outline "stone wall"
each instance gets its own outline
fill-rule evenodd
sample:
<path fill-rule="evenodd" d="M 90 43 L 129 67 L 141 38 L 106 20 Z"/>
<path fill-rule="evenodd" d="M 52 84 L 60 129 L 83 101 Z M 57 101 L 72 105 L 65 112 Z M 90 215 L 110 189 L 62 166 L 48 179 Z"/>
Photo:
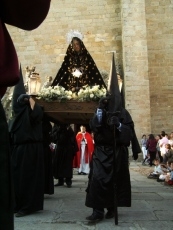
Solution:
<path fill-rule="evenodd" d="M 173 43 L 172 34 L 173 0 L 87 0 L 75 0 L 72 2 L 68 0 L 59 1 L 52 0 L 50 10 L 46 19 L 38 29 L 31 31 L 25 31 L 9 26 L 7 27 L 12 37 L 23 69 L 28 65 L 34 65 L 44 81 L 47 75 L 55 77 L 56 74 L 61 65 L 68 45 L 66 41 L 66 35 L 71 29 L 80 31 L 84 36 L 83 40 L 86 47 L 95 61 L 99 69 L 109 72 L 112 56 L 111 51 L 116 51 L 116 63 L 123 64 L 126 106 L 134 121 L 138 138 L 140 139 L 142 134 L 157 133 L 164 129 L 168 132 L 172 131 L 173 101 L 172 97 L 173 72 L 172 61 Z"/>
<path fill-rule="evenodd" d="M 150 97 L 149 90 L 148 67 L 148 55 L 146 35 L 147 31 L 146 29 L 145 8 L 145 0 L 122 0 L 121 10 L 122 20 L 122 36 L 123 58 L 124 77 L 125 83 L 125 89 L 126 107 L 132 116 L 135 122 L 136 132 L 138 137 L 141 137 L 144 133 L 147 134 L 151 132 L 150 117 Z"/>
<path fill-rule="evenodd" d="M 173 0 L 146 0 L 146 16 L 147 34 L 148 52 L 149 72 L 150 92 L 151 114 L 151 127 L 152 132 L 156 133 L 160 133 L 161 130 L 165 130 L 169 134 L 173 129 L 173 23 L 172 25 L 173 17 Z"/>
<path fill-rule="evenodd" d="M 109 73 L 112 57 L 112 55 L 108 52 L 113 50 L 116 51 L 116 58 L 122 63 L 121 35 L 120 0 L 101 0 L 97 1 L 93 0 L 76 0 L 72 1 L 66 0 L 60 1 L 52 0 L 49 13 L 45 21 L 35 30 L 29 32 L 7 26 L 14 41 L 20 61 L 22 64 L 23 68 L 27 65 L 35 65 L 37 70 L 43 78 L 47 75 L 55 76 L 62 63 L 68 44 L 67 45 L 66 34 L 71 30 L 79 30 L 84 36 L 83 42 L 98 66 L 99 70 L 105 70 Z"/>

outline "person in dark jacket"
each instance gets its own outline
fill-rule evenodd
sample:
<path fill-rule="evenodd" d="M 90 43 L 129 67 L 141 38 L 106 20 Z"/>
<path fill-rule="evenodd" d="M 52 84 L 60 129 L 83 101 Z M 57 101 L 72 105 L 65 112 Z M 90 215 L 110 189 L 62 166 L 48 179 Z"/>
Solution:
<path fill-rule="evenodd" d="M 90 127 L 94 134 L 95 149 L 94 150 L 89 177 L 88 186 L 86 190 L 87 194 L 85 204 L 88 207 L 93 208 L 92 214 L 85 219 L 91 221 L 96 221 L 104 219 L 104 208 L 107 208 L 107 212 L 105 218 L 112 218 L 114 215 L 114 198 L 116 194 L 117 206 L 120 207 L 131 207 L 131 187 L 129 170 L 128 147 L 131 141 L 133 145 L 134 159 L 137 159 L 138 155 L 141 150 L 139 144 L 136 140 L 136 136 L 134 128 L 134 124 L 130 115 L 121 105 L 121 99 L 115 70 L 114 57 L 113 60 L 113 66 L 109 89 L 109 95 L 105 98 L 101 99 L 98 107 L 99 111 L 102 110 L 101 120 L 97 112 L 94 115 L 90 122 Z"/>
<path fill-rule="evenodd" d="M 54 137 L 53 141 L 56 145 L 55 151 L 53 159 L 53 175 L 55 179 L 58 179 L 58 183 L 54 185 L 56 186 L 63 186 L 65 181 L 68 188 L 70 188 L 72 184 L 73 170 L 73 159 L 76 154 L 78 150 L 77 142 L 75 136 L 75 134 L 73 130 L 70 125 L 66 124 L 60 124 L 56 126 L 55 126 L 54 130 L 53 134 L 54 133 L 53 137 Z"/>
<path fill-rule="evenodd" d="M 52 125 L 51 125 L 49 117 L 48 117 L 45 112 L 43 115 L 42 125 L 43 137 L 43 141 L 44 159 L 44 179 L 45 177 L 44 184 L 44 194 L 48 194 L 50 195 L 54 194 L 54 181 L 53 176 L 52 159 L 52 152 L 50 148 L 51 142 L 51 137 Z"/>
<path fill-rule="evenodd" d="M 151 168 L 153 164 L 154 166 L 153 161 L 156 157 L 157 147 L 157 141 L 152 133 L 151 135 L 150 133 L 148 140 L 147 139 L 146 149 L 147 149 L 150 156 L 149 161 L 149 165 Z"/>

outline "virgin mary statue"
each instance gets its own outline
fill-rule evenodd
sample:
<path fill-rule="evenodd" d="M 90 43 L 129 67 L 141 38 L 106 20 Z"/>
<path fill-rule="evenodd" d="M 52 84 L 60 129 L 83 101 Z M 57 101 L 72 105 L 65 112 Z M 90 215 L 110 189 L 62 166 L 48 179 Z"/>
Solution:
<path fill-rule="evenodd" d="M 86 86 L 91 86 L 98 85 L 102 87 L 106 88 L 106 84 L 105 84 L 101 75 L 93 59 L 85 47 L 83 42 L 82 41 L 82 35 L 77 31 L 72 31 L 71 34 L 71 40 L 66 52 L 66 54 L 64 58 L 64 60 L 52 84 L 52 86 L 54 86 L 58 85 L 63 86 L 66 90 L 70 90 L 73 92 L 78 92 L 81 87 Z"/>

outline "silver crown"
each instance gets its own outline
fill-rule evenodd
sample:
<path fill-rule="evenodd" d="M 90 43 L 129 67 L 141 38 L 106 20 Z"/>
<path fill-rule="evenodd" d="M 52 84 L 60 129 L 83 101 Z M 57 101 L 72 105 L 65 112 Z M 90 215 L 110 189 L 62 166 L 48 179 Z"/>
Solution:
<path fill-rule="evenodd" d="M 67 34 L 66 36 L 67 42 L 69 45 L 70 43 L 71 42 L 73 37 L 77 37 L 81 40 L 83 40 L 83 36 L 82 33 L 77 30 L 70 30 Z"/>

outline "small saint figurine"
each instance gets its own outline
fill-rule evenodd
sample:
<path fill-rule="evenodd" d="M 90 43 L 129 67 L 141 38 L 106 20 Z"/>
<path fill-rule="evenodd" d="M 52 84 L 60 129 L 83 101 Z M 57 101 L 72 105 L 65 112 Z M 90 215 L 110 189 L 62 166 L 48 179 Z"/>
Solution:
<path fill-rule="evenodd" d="M 43 88 L 47 88 L 52 85 L 52 80 L 53 80 L 52 76 L 48 76 L 46 77 L 46 81 L 43 85 Z"/>

